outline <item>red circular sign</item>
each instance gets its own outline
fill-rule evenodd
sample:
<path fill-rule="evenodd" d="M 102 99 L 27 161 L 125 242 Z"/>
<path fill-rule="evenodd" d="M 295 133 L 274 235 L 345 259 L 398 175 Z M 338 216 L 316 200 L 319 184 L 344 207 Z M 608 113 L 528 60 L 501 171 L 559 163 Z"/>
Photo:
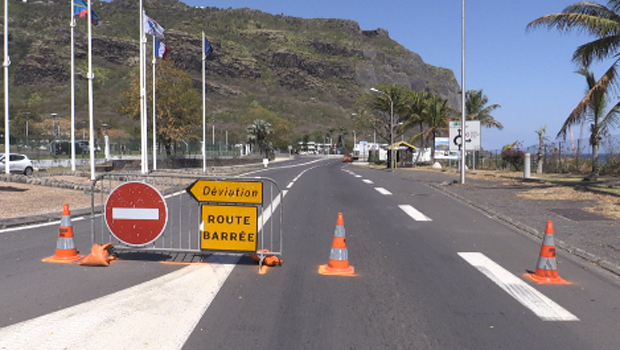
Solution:
<path fill-rule="evenodd" d="M 140 182 L 127 182 L 116 187 L 110 194 L 106 202 L 105 209 L 105 221 L 112 235 L 120 241 L 128 245 L 138 247 L 146 245 L 155 241 L 164 231 L 167 221 L 167 206 L 163 197 L 159 191 L 151 185 Z"/>

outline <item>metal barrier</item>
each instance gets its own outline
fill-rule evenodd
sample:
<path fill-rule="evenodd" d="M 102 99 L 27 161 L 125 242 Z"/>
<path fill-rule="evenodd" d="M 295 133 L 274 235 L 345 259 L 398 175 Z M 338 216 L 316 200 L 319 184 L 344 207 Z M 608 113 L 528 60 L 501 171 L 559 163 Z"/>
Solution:
<path fill-rule="evenodd" d="M 283 194 L 277 183 L 270 178 L 256 177 L 212 177 L 196 175 L 161 174 L 110 173 L 99 175 L 93 183 L 91 202 L 91 230 L 93 243 L 112 243 L 116 252 L 186 253 L 202 255 L 217 252 L 256 254 L 259 258 L 259 271 L 262 266 L 264 258 L 269 255 L 282 256 L 282 240 Z"/>

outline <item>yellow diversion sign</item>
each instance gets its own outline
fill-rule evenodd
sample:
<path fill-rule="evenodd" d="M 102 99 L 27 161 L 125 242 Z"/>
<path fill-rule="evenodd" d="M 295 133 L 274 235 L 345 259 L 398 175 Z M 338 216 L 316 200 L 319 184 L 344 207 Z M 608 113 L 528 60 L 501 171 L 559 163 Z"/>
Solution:
<path fill-rule="evenodd" d="M 263 182 L 222 181 L 212 180 L 197 180 L 185 190 L 199 202 L 239 203 L 242 204 L 262 204 L 263 192 Z"/>
<path fill-rule="evenodd" d="M 257 248 L 257 240 L 258 235 L 257 228 L 257 219 L 258 208 L 254 206 L 233 206 L 201 205 L 200 241 L 202 250 L 215 250 L 248 251 L 255 252 Z"/>

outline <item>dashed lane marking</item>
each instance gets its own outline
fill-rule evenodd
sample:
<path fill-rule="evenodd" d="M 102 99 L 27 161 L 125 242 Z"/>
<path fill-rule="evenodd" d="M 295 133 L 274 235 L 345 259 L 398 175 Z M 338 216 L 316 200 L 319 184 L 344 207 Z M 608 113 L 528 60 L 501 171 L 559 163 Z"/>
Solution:
<path fill-rule="evenodd" d="M 392 193 L 384 188 L 380 187 L 375 187 L 375 190 L 384 195 L 392 195 Z"/>
<path fill-rule="evenodd" d="M 544 321 L 580 321 L 577 317 L 505 269 L 481 253 L 475 252 L 460 252 L 459 255 L 470 264 L 476 268 L 524 306 L 533 312 Z"/>
<path fill-rule="evenodd" d="M 399 208 L 412 218 L 417 221 L 432 221 L 432 219 L 422 213 L 410 205 L 399 205 Z"/>

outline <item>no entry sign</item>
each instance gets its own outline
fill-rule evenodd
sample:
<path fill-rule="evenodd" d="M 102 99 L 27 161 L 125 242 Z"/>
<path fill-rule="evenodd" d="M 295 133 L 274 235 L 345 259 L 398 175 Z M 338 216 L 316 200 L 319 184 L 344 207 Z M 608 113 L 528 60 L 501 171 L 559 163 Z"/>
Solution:
<path fill-rule="evenodd" d="M 168 219 L 166 202 L 160 192 L 155 188 L 148 184 L 140 182 L 127 182 L 115 188 L 109 196 L 106 202 L 105 209 L 105 221 L 112 235 L 120 241 L 128 245 L 137 247 L 147 245 L 155 241 L 164 231 Z"/>

